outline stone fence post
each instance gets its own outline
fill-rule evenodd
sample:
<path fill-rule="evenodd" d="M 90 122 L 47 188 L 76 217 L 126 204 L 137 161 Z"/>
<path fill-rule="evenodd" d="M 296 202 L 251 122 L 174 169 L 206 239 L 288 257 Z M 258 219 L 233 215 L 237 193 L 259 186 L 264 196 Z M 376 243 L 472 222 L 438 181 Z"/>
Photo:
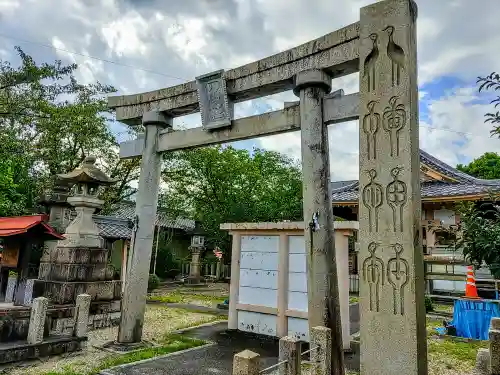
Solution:
<path fill-rule="evenodd" d="M 301 375 L 301 341 L 291 336 L 287 336 L 280 339 L 279 344 L 279 362 L 287 361 L 278 367 L 278 375 Z"/>
<path fill-rule="evenodd" d="M 233 375 L 259 375 L 261 365 L 260 360 L 260 355 L 256 353 L 249 350 L 245 350 L 241 352 L 236 354 L 235 354 L 233 362 Z"/>
<path fill-rule="evenodd" d="M 493 375 L 500 375 L 500 318 L 494 317 L 491 320 L 489 332 L 489 339 L 490 361 L 490 373 Z"/>
<path fill-rule="evenodd" d="M 28 344 L 38 344 L 43 342 L 44 329 L 48 304 L 48 299 L 43 297 L 38 297 L 33 300 L 30 318 L 28 334 L 27 340 Z"/>
<path fill-rule="evenodd" d="M 316 375 L 331 375 L 331 354 L 332 336 L 332 332 L 329 328 L 321 326 L 311 328 L 311 332 L 310 347 L 311 353 L 310 357 L 311 359 L 311 363 L 313 363 L 317 366 Z"/>
<path fill-rule="evenodd" d="M 89 316 L 90 305 L 91 301 L 91 296 L 88 294 L 79 294 L 76 299 L 75 316 L 74 335 L 77 337 L 83 337 L 87 336 Z"/>
<path fill-rule="evenodd" d="M 17 282 L 17 276 L 13 277 L 14 276 L 9 276 L 8 278 L 6 291 L 5 300 L 6 303 L 12 303 L 14 300 L 14 296 L 16 288 Z"/>
<path fill-rule="evenodd" d="M 489 349 L 479 349 L 478 353 L 477 353 L 475 370 L 474 374 L 481 375 L 500 375 L 500 318 L 494 316 L 491 320 L 489 332 Z"/>

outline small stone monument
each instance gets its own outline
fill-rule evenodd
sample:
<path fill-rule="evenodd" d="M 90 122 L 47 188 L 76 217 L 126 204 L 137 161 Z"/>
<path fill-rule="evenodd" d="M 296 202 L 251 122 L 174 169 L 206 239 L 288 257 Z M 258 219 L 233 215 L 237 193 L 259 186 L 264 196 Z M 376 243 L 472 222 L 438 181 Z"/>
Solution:
<path fill-rule="evenodd" d="M 190 273 L 186 283 L 193 284 L 199 284 L 201 280 L 201 265 L 200 260 L 202 252 L 205 248 L 205 238 L 202 232 L 197 228 L 193 233 L 191 241 L 189 248 L 191 255 Z"/>
<path fill-rule="evenodd" d="M 108 263 L 108 251 L 105 247 L 103 238 L 99 234 L 99 229 L 93 219 L 93 212 L 103 206 L 104 202 L 98 198 L 99 188 L 106 185 L 110 185 L 116 182 L 111 179 L 95 165 L 96 157 L 87 157 L 80 167 L 67 174 L 57 175 L 60 180 L 73 186 L 73 193 L 67 200 L 69 204 L 75 208 L 77 215 L 65 230 L 65 239 L 58 242 L 42 259 L 40 264 L 39 277 L 44 283 L 44 296 L 48 298 L 52 304 L 75 304 L 78 295 L 87 294 L 91 296 L 94 306 L 100 301 L 109 303 L 114 300 L 119 300 L 121 295 L 121 282 L 113 279 L 113 269 Z"/>

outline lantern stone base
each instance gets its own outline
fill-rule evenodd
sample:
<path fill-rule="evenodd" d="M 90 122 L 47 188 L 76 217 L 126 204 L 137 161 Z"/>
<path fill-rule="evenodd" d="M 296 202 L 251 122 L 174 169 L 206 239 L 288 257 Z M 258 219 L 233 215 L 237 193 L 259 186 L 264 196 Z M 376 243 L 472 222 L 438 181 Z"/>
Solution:
<path fill-rule="evenodd" d="M 116 341 L 110 341 L 101 346 L 107 350 L 118 354 L 122 354 L 129 353 L 144 349 L 150 348 L 154 346 L 151 342 L 142 341 L 137 343 L 120 343 Z"/>
<path fill-rule="evenodd" d="M 202 284 L 202 278 L 199 276 L 190 276 L 186 278 L 185 281 L 186 284 L 193 285 Z"/>
<path fill-rule="evenodd" d="M 80 264 L 62 263 L 64 264 L 56 263 L 41 263 L 39 270 L 39 280 L 66 281 L 85 281 L 89 280 L 98 281 L 112 280 L 114 274 L 114 270 L 112 266 L 105 264 Z"/>
<path fill-rule="evenodd" d="M 69 264 L 105 264 L 107 261 L 108 250 L 100 247 L 95 248 L 82 246 L 61 246 L 60 244 L 49 252 L 42 257 L 42 262 L 48 263 Z"/>
<path fill-rule="evenodd" d="M 119 300 L 121 296 L 121 288 L 122 282 L 118 280 L 111 281 L 97 281 L 85 282 L 53 281 L 44 281 L 45 285 L 43 295 L 49 299 L 53 304 L 73 304 L 79 294 L 89 294 L 92 298 L 94 300 L 106 302 L 107 301 Z"/>

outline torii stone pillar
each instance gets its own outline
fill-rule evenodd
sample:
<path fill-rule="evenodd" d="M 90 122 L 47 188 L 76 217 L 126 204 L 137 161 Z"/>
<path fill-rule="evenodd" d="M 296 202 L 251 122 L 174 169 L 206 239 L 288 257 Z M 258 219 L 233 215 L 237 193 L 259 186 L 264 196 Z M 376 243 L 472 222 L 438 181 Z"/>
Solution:
<path fill-rule="evenodd" d="M 331 89 L 331 77 L 321 70 L 313 69 L 298 73 L 295 78 L 295 85 L 294 92 L 300 99 L 301 133 L 301 139 L 303 182 L 303 203 L 304 219 L 306 226 L 311 225 L 305 231 L 305 239 L 307 259 L 308 311 L 309 330 L 311 334 L 314 327 L 321 326 L 330 328 L 332 332 L 331 357 L 332 374 L 344 374 L 344 365 L 341 322 L 335 249 L 333 215 L 331 202 L 328 134 L 327 128 L 323 122 L 323 98 Z"/>
<path fill-rule="evenodd" d="M 118 343 L 135 343 L 140 342 L 142 337 L 143 323 L 146 303 L 147 289 L 154 234 L 154 227 L 157 210 L 161 168 L 161 154 L 157 152 L 157 137 L 160 130 L 172 126 L 172 119 L 159 112 L 151 111 L 143 114 L 142 123 L 145 127 L 144 144 L 139 181 L 139 186 L 136 204 L 135 226 L 133 231 L 124 290 L 121 306 L 121 317 L 118 336 Z"/>
<path fill-rule="evenodd" d="M 416 29 L 417 8 L 413 0 L 385 0 L 361 9 L 359 58 L 360 64 L 360 125 L 359 218 L 360 266 L 362 270 L 360 281 L 360 326 L 361 353 L 360 362 L 362 375 L 427 375 L 426 319 L 424 301 L 425 290 L 422 251 L 418 104 Z"/>

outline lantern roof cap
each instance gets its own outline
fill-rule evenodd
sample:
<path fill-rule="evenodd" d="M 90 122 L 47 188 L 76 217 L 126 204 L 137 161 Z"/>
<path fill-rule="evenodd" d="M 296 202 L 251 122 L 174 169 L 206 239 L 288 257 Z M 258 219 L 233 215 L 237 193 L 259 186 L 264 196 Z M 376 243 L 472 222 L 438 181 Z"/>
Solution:
<path fill-rule="evenodd" d="M 64 174 L 58 174 L 57 177 L 62 181 L 70 183 L 95 183 L 101 185 L 110 185 L 118 181 L 117 180 L 113 180 L 95 165 L 96 161 L 96 156 L 87 156 L 84 160 L 81 166 L 76 168 L 72 171 L 68 173 Z"/>

